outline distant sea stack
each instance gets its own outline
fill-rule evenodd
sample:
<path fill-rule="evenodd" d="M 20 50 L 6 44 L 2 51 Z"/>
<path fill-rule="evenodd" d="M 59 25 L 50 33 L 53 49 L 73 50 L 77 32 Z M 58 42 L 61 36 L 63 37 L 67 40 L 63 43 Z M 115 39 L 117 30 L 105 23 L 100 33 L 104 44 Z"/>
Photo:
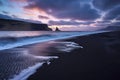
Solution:
<path fill-rule="evenodd" d="M 55 31 L 62 31 L 58 29 L 60 28 L 56 27 Z"/>
<path fill-rule="evenodd" d="M 52 31 L 52 29 L 48 27 L 48 25 L 47 24 L 35 23 L 27 22 L 14 20 L 0 19 L 0 31 Z"/>

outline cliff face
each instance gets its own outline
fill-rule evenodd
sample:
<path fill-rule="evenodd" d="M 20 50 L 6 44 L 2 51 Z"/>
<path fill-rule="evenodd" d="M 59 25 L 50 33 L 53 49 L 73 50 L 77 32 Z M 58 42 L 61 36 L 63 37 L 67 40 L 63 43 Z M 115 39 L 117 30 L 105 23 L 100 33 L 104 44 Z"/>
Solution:
<path fill-rule="evenodd" d="M 33 23 L 21 21 L 12 20 L 0 19 L 0 31 L 52 31 L 52 29 L 47 27 L 49 26 L 46 24 Z"/>
<path fill-rule="evenodd" d="M 31 24 L 32 31 L 33 30 L 43 30 L 44 32 L 44 30 L 48 31 L 52 31 L 52 29 L 47 27 L 49 26 L 46 24 Z"/>

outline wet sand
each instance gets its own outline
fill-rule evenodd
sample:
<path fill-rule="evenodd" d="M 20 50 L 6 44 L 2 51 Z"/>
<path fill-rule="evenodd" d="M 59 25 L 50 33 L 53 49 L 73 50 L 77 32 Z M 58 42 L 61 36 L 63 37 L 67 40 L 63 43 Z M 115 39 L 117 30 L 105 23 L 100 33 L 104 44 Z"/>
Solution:
<path fill-rule="evenodd" d="M 59 59 L 52 60 L 50 65 L 45 64 L 40 68 L 38 69 L 36 73 L 29 77 L 28 80 L 120 80 L 120 76 L 119 78 L 120 72 L 120 32 L 118 31 L 115 32 L 110 32 L 98 34 L 90 35 L 81 37 L 77 37 L 70 39 L 62 40 L 65 41 L 71 41 L 77 43 L 82 46 L 84 47 L 82 48 L 76 49 L 70 52 L 62 52 L 58 51 L 54 48 L 50 47 L 49 49 L 51 50 L 48 52 L 59 57 Z"/>

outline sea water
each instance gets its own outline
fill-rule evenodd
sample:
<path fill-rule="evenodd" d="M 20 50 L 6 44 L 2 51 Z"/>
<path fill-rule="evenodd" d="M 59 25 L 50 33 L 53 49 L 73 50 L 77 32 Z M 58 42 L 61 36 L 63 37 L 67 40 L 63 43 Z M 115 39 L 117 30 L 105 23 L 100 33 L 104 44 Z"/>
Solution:
<path fill-rule="evenodd" d="M 83 46 L 81 46 L 73 42 L 58 42 L 54 40 L 57 40 L 69 38 L 73 38 L 72 37 L 88 35 L 93 34 L 105 32 L 106 31 L 102 31 L 86 32 L 58 32 L 40 31 L 1 31 L 0 34 L 0 80 L 25 80 L 31 75 L 40 67 L 45 63 L 46 63 L 50 64 L 50 60 L 52 59 L 56 59 L 59 57 L 57 56 L 49 56 L 47 50 L 47 48 L 52 45 L 51 44 L 55 43 L 60 44 L 62 45 L 55 48 L 57 48 L 61 51 L 69 52 L 75 48 L 83 48 Z M 31 45 L 36 44 L 33 46 Z M 42 44 L 43 42 L 44 44 L 44 45 Z M 24 46 L 26 47 L 23 47 Z"/>

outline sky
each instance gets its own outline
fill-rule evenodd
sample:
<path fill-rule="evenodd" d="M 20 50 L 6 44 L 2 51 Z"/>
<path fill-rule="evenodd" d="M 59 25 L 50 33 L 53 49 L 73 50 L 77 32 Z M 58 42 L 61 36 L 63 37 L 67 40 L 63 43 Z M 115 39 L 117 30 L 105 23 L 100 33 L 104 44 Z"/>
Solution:
<path fill-rule="evenodd" d="M 55 29 L 57 26 L 60 30 L 67 31 L 89 31 L 98 30 L 104 28 L 108 26 L 119 26 L 120 24 L 120 0 L 0 0 L 0 18 L 4 18 L 13 19 L 30 21 L 43 23 L 48 24 L 49 27 L 53 29 Z"/>

